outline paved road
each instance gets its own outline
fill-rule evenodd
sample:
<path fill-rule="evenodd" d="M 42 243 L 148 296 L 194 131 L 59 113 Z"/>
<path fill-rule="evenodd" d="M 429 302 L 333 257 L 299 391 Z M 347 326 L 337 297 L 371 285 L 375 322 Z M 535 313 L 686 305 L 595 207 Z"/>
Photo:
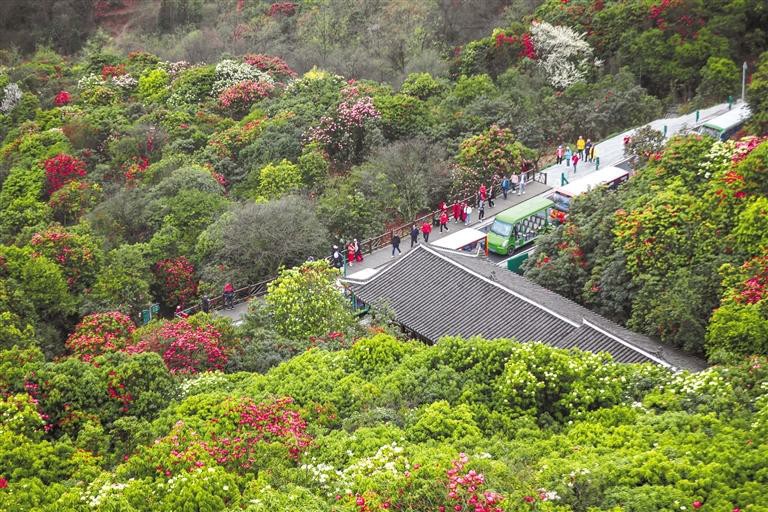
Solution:
<path fill-rule="evenodd" d="M 496 214 L 529 198 L 545 194 L 553 187 L 558 187 L 564 172 L 569 182 L 573 182 L 595 170 L 595 163 L 582 163 L 578 167 L 578 172 L 574 174 L 572 168 L 564 165 L 553 165 L 543 170 L 547 177 L 547 185 L 536 182 L 528 184 L 525 195 L 510 195 L 506 201 L 501 197 L 497 198 L 495 207 L 486 209 L 486 217 L 483 222 L 478 222 L 476 208 L 471 215 L 475 218 L 469 225 L 474 228 L 483 229 L 491 224 Z M 636 127 L 616 135 L 597 144 L 596 153 L 600 160 L 600 166 L 615 165 L 624 160 L 623 145 L 624 136 L 633 134 Z M 667 138 L 696 126 L 696 112 L 677 117 L 659 119 L 648 123 L 654 128 L 663 132 L 667 126 Z M 391 253 L 391 247 L 389 245 L 365 256 L 364 262 L 356 263 L 347 268 L 347 276 L 365 269 L 378 268 L 388 264 L 395 260 Z M 724 103 L 700 111 L 699 124 L 718 115 L 728 111 L 728 104 Z M 248 303 L 241 303 L 231 310 L 218 311 L 218 314 L 231 318 L 236 325 L 247 311 Z M 439 229 L 434 229 L 430 235 L 430 242 L 436 241 L 463 228 L 464 224 L 456 224 L 451 221 L 449 231 L 440 233 Z M 410 248 L 410 239 L 406 237 L 401 241 L 401 249 L 404 255 Z M 424 243 L 421 235 L 418 243 Z M 586 138 L 590 134 L 584 134 Z"/>

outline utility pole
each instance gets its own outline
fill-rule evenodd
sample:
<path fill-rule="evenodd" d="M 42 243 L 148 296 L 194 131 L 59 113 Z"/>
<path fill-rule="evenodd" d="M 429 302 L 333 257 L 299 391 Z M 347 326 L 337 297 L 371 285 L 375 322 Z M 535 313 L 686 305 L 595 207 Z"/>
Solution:
<path fill-rule="evenodd" d="M 746 60 L 743 64 L 742 83 L 742 91 L 741 98 L 742 104 L 745 100 L 746 80 L 747 68 L 748 70 L 748 68 Z"/>

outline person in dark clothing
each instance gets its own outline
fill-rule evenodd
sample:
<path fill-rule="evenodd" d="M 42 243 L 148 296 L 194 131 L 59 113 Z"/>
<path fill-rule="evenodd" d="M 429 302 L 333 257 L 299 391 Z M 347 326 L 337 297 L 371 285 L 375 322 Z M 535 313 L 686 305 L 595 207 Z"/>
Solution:
<path fill-rule="evenodd" d="M 494 202 L 496 195 L 496 189 L 497 187 L 493 185 L 492 184 L 489 190 L 488 204 L 489 208 L 495 207 L 494 206 Z"/>
<path fill-rule="evenodd" d="M 418 239 L 419 231 L 415 224 L 412 227 L 410 234 L 411 240 L 411 248 L 413 248 L 415 244 L 418 244 Z"/>
<path fill-rule="evenodd" d="M 478 209 L 478 220 L 481 221 L 483 220 L 485 212 L 485 208 L 483 203 L 482 200 L 479 204 Z"/>
<path fill-rule="evenodd" d="M 508 193 L 510 189 L 510 182 L 509 178 L 505 175 L 504 174 L 501 184 L 502 191 L 504 199 L 506 200 L 508 196 Z"/>
<path fill-rule="evenodd" d="M 337 245 L 334 245 L 333 248 L 332 259 L 332 263 L 334 267 L 338 269 L 342 269 L 344 265 L 343 257 Z"/>
<path fill-rule="evenodd" d="M 392 245 L 392 257 L 396 256 L 395 252 L 396 250 L 399 255 L 401 251 L 399 247 L 401 239 L 400 239 L 399 235 L 395 234 L 394 234 L 391 241 Z"/>
<path fill-rule="evenodd" d="M 201 310 L 205 313 L 209 313 L 210 309 L 210 301 L 208 296 L 204 295 L 201 300 Z"/>

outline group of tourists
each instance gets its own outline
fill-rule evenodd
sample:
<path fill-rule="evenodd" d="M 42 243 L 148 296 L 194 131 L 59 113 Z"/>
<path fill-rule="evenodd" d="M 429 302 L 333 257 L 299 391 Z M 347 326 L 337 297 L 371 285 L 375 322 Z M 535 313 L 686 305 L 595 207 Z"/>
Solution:
<path fill-rule="evenodd" d="M 594 162 L 597 157 L 596 150 L 596 144 L 589 139 L 585 139 L 580 135 L 576 143 L 575 151 L 571 150 L 570 146 L 561 144 L 557 147 L 556 152 L 557 164 L 560 165 L 564 162 L 567 168 L 573 165 L 574 174 L 576 173 L 579 161 Z"/>

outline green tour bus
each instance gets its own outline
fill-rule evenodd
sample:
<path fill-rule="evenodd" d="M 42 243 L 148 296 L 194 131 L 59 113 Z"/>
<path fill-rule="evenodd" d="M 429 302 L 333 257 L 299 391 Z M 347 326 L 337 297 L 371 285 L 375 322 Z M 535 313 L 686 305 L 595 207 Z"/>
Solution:
<path fill-rule="evenodd" d="M 551 209 L 556 205 L 550 200 L 543 197 L 534 197 L 504 211 L 497 215 L 488 233 L 488 250 L 500 255 L 507 255 L 536 239 L 543 228 L 547 226 Z"/>

